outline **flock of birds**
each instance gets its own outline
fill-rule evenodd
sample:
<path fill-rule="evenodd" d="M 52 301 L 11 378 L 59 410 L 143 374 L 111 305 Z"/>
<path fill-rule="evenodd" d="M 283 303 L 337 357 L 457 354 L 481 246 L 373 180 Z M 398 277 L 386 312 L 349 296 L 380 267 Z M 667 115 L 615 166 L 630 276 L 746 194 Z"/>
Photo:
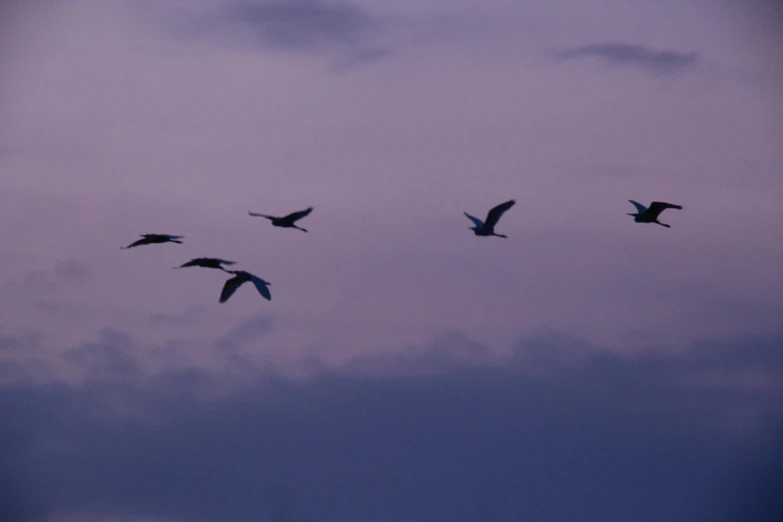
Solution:
<path fill-rule="evenodd" d="M 225 303 L 245 282 L 252 282 L 262 297 L 271 301 L 271 294 L 269 288 L 270 283 L 251 273 L 241 270 L 230 270 L 223 267 L 236 264 L 236 262 L 217 258 L 199 257 L 173 268 L 200 267 L 220 270 L 234 275 L 225 282 L 218 302 Z M 485 237 L 492 236 L 507 238 L 507 235 L 495 233 L 495 227 L 504 213 L 515 205 L 515 200 L 510 200 L 491 208 L 484 221 L 466 212 L 464 214 L 474 223 L 474 227 L 469 227 L 475 235 Z M 634 217 L 634 221 L 638 223 L 654 223 L 670 229 L 670 225 L 661 222 L 657 219 L 665 209 L 682 209 L 682 206 L 663 202 L 653 201 L 648 208 L 633 200 L 629 200 L 636 208 L 638 212 L 626 214 Z M 307 232 L 307 230 L 296 225 L 296 222 L 312 213 L 313 207 L 307 209 L 291 213 L 285 216 L 280 217 L 251 212 L 247 212 L 250 216 L 267 218 L 274 227 L 292 228 Z M 185 236 L 165 234 L 143 234 L 140 239 L 121 249 L 127 249 L 144 245 L 167 243 L 181 243 Z"/>

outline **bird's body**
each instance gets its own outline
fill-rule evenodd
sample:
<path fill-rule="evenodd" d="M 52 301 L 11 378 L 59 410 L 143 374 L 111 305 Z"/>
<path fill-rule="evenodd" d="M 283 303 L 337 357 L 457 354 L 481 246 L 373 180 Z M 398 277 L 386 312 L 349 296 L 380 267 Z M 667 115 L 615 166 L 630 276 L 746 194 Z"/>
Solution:
<path fill-rule="evenodd" d="M 140 239 L 125 247 L 121 247 L 121 250 L 143 245 L 163 243 L 169 242 L 181 244 L 184 236 L 180 236 L 165 234 L 142 234 Z"/>
<path fill-rule="evenodd" d="M 474 223 L 475 227 L 468 227 L 474 231 L 475 236 L 493 236 L 505 238 L 508 236 L 495 233 L 494 228 L 502 215 L 515 204 L 515 200 L 510 200 L 492 208 L 488 213 L 485 222 L 465 212 L 463 213 Z"/>
<path fill-rule="evenodd" d="M 235 276 L 226 281 L 221 293 L 219 302 L 224 303 L 229 299 L 242 284 L 249 281 L 253 283 L 260 294 L 266 299 L 271 301 L 271 294 L 268 287 L 271 283 L 268 282 L 248 272 L 239 270 L 235 271 L 231 270 L 225 270 Z"/>
<path fill-rule="evenodd" d="M 263 217 L 270 220 L 273 226 L 287 228 L 295 228 L 302 231 L 307 232 L 307 230 L 296 225 L 295 222 L 305 217 L 311 213 L 314 207 L 308 207 L 307 209 L 295 212 L 282 217 L 273 216 L 252 212 L 248 212 L 249 215 L 255 217 Z"/>
<path fill-rule="evenodd" d="M 637 208 L 637 213 L 629 213 L 626 215 L 634 216 L 634 221 L 638 223 L 655 223 L 670 229 L 670 225 L 662 223 L 658 220 L 659 215 L 666 209 L 682 209 L 682 206 L 663 202 L 653 201 L 648 208 L 633 200 L 628 200 Z"/>
<path fill-rule="evenodd" d="M 217 258 L 195 258 L 179 266 L 173 268 L 180 268 L 196 266 L 200 267 L 217 269 L 221 270 L 226 271 L 222 265 L 233 265 L 237 262 L 229 261 Z"/>

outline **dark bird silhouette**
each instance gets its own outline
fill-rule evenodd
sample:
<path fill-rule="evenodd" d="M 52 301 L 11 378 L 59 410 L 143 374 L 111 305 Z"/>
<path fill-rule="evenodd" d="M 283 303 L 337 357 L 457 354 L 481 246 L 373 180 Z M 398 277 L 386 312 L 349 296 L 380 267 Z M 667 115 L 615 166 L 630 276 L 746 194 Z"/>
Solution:
<path fill-rule="evenodd" d="M 140 239 L 125 247 L 121 247 L 121 249 L 126 249 L 138 246 L 152 244 L 171 242 L 181 244 L 184 236 L 180 236 L 165 234 L 142 234 Z"/>
<path fill-rule="evenodd" d="M 479 219 L 465 212 L 465 215 L 476 225 L 473 227 L 468 227 L 474 231 L 475 236 L 495 236 L 504 238 L 508 237 L 505 235 L 494 233 L 494 228 L 503 214 L 515 204 L 515 200 L 511 200 L 496 206 L 489 211 L 486 220 L 483 222 Z"/>
<path fill-rule="evenodd" d="M 219 303 L 225 303 L 231 297 L 240 286 L 246 282 L 252 281 L 259 293 L 266 299 L 271 301 L 271 295 L 268 286 L 272 284 L 248 272 L 239 270 L 235 271 L 231 270 L 225 270 L 235 276 L 226 281 L 221 293 Z"/>
<path fill-rule="evenodd" d="M 233 265 L 237 262 L 229 261 L 217 258 L 195 258 L 177 267 L 172 267 L 176 269 L 180 268 L 196 266 L 201 267 L 217 269 L 221 270 L 226 271 L 222 265 Z"/>
<path fill-rule="evenodd" d="M 271 221 L 273 226 L 288 228 L 295 228 L 307 232 L 307 230 L 296 225 L 295 222 L 305 217 L 311 213 L 314 207 L 308 207 L 307 209 L 300 211 L 294 212 L 283 217 L 279 217 L 251 212 L 247 212 L 250 216 L 267 218 Z"/>
<path fill-rule="evenodd" d="M 648 208 L 633 200 L 628 200 L 637 208 L 637 213 L 629 213 L 626 215 L 634 216 L 634 221 L 638 223 L 656 223 L 665 227 L 670 228 L 670 225 L 659 222 L 658 217 L 664 210 L 669 208 L 676 209 L 682 209 L 682 206 L 663 202 L 653 201 Z"/>

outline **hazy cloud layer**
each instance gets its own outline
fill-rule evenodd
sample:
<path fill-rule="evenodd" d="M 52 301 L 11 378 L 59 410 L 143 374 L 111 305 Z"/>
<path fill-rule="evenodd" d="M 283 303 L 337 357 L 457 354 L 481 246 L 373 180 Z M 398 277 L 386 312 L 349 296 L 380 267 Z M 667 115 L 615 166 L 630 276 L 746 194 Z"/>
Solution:
<path fill-rule="evenodd" d="M 91 369 L 89 379 L 78 387 L 17 385 L 0 389 L 1 478 L 15 495 L 3 507 L 7 521 L 44 519 L 53 513 L 101 516 L 158 517 L 175 521 L 326 520 L 567 520 L 602 521 L 714 520 L 739 521 L 750 512 L 757 522 L 772 522 L 780 512 L 773 493 L 782 456 L 776 438 L 780 432 L 783 368 L 780 337 L 699 343 L 682 356 L 649 352 L 635 356 L 619 356 L 564 337 L 523 341 L 503 362 L 489 357 L 465 359 L 459 351 L 477 352 L 458 337 L 417 358 L 361 362 L 351 370 L 318 371 L 305 381 L 288 381 L 257 367 L 252 384 L 241 384 L 204 372 L 178 370 L 150 380 L 139 374 L 134 345 L 121 332 L 106 332 L 100 342 L 77 349 L 68 356 Z M 758 455 L 765 455 L 766 466 L 755 465 Z M 731 510 L 744 506 L 738 519 Z M 273 518 L 281 510 L 289 518 Z"/>
<path fill-rule="evenodd" d="M 566 50 L 559 54 L 560 59 L 567 60 L 591 57 L 596 57 L 613 64 L 623 66 L 636 66 L 653 72 L 664 73 L 673 73 L 696 64 L 698 56 L 695 52 L 686 53 L 671 51 L 660 51 L 641 45 L 611 42 L 587 45 Z"/>

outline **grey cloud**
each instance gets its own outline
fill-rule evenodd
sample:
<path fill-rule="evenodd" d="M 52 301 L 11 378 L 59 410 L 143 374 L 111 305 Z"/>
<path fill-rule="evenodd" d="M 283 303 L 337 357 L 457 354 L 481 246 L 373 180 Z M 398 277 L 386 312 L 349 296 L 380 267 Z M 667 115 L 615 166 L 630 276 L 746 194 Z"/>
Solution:
<path fill-rule="evenodd" d="M 239 325 L 217 340 L 217 348 L 220 350 L 235 350 L 242 346 L 256 341 L 273 327 L 272 319 L 267 316 L 260 316 L 258 317 L 251 317 L 242 321 Z"/>
<path fill-rule="evenodd" d="M 358 51 L 352 54 L 348 54 L 335 60 L 334 64 L 334 69 L 341 72 L 353 69 L 385 58 L 391 55 L 392 51 L 387 48 L 376 47 Z"/>
<path fill-rule="evenodd" d="M 320 0 L 274 0 L 261 2 L 238 1 L 229 3 L 224 12 L 224 19 L 231 23 L 249 28 L 262 44 L 287 48 L 313 48 L 325 45 L 342 44 L 355 45 L 361 43 L 367 31 L 371 30 L 378 22 L 358 6 L 345 3 L 327 2 Z"/>
<path fill-rule="evenodd" d="M 386 25 L 382 18 L 353 3 L 324 0 L 268 0 L 262 1 L 230 0 L 217 3 L 206 9 L 198 10 L 194 7 L 180 7 L 169 11 L 169 31 L 187 39 L 249 45 L 259 49 L 294 51 L 335 56 L 334 69 L 342 71 L 375 61 L 388 55 L 391 50 L 374 42 L 375 34 Z"/>
<path fill-rule="evenodd" d="M 32 306 L 37 311 L 49 317 L 57 317 L 69 320 L 78 320 L 80 316 L 79 309 L 67 303 L 46 299 L 42 299 L 34 302 Z"/>
<path fill-rule="evenodd" d="M 208 309 L 205 305 L 195 305 L 189 307 L 180 313 L 175 314 L 163 313 L 156 313 L 150 314 L 148 319 L 149 325 L 155 328 L 170 328 L 185 327 L 197 325 L 203 315 Z"/>
<path fill-rule="evenodd" d="M 134 343 L 132 338 L 125 332 L 111 329 L 104 329 L 99 332 L 97 341 L 93 343 L 84 343 L 77 347 L 65 352 L 64 359 L 86 371 L 89 379 L 128 379 L 137 377 L 141 375 L 141 368 L 133 349 Z"/>
<path fill-rule="evenodd" d="M 90 279 L 92 273 L 89 267 L 86 263 L 72 259 L 68 259 L 64 260 L 61 260 L 56 263 L 54 269 L 54 274 L 58 280 L 65 280 L 77 282 L 83 282 Z"/>
<path fill-rule="evenodd" d="M 751 505 L 757 522 L 775 521 L 775 472 L 783 462 L 778 443 L 783 390 L 773 385 L 751 391 L 698 383 L 704 372 L 722 375 L 739 360 L 748 369 L 782 378 L 781 336 L 705 343 L 680 356 L 649 352 L 626 357 L 603 351 L 576 340 L 553 336 L 522 342 L 506 361 L 475 360 L 484 348 L 455 334 L 435 342 L 431 351 L 405 367 L 388 360 L 384 375 L 361 370 L 322 371 L 306 382 L 292 382 L 258 369 L 256 382 L 210 398 L 202 392 L 224 386 L 216 376 L 195 371 L 170 373 L 137 385 L 97 373 L 81 386 L 16 386 L 0 388 L 0 481 L 25 495 L 1 507 L 7 512 L 44 515 L 50 512 L 162 517 L 177 521 L 246 521 L 286 515 L 288 521 L 430 520 L 434 521 L 515 520 L 653 521 L 662 520 L 743 520 L 742 509 L 732 518 L 732 508 Z M 107 330 L 97 343 L 79 348 L 72 356 L 91 368 L 136 357 L 132 338 Z M 766 420 L 764 429 L 728 436 L 716 425 L 716 404 L 725 412 L 763 409 Z M 441 359 L 441 372 L 410 372 L 418 360 L 434 369 Z M 462 346 L 454 356 L 444 348 L 449 342 Z M 537 376 L 530 368 L 548 368 L 546 376 Z M 246 332 L 263 327 L 260 322 L 247 324 Z M 133 406 L 122 411 L 108 405 Z"/>
<path fill-rule="evenodd" d="M 658 51 L 642 45 L 609 42 L 588 45 L 572 48 L 562 52 L 557 56 L 562 60 L 568 60 L 589 57 L 596 57 L 613 64 L 625 66 L 637 66 L 653 72 L 662 73 L 673 73 L 694 65 L 697 61 L 699 55 L 694 52 L 684 53 L 672 51 Z"/>
<path fill-rule="evenodd" d="M 52 292 L 50 291 L 62 284 L 80 284 L 89 281 L 92 276 L 92 271 L 86 263 L 72 259 L 64 259 L 56 262 L 53 268 L 49 270 L 44 270 L 40 269 L 31 271 L 26 274 L 22 282 L 25 287 L 30 290 Z"/>

